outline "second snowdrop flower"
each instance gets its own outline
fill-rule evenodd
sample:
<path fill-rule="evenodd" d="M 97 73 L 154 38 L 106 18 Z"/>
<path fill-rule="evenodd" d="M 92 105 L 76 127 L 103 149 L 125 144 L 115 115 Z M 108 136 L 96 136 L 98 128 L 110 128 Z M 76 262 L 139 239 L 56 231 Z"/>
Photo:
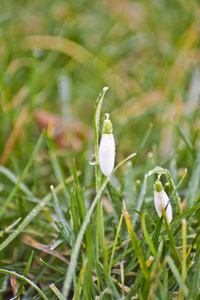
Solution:
<path fill-rule="evenodd" d="M 103 174 L 107 177 L 112 173 L 114 167 L 115 161 L 115 143 L 113 133 L 112 124 L 109 118 L 109 114 L 106 115 L 106 120 L 104 120 L 103 124 L 103 128 L 102 135 L 99 148 L 99 162 L 100 168 Z"/>
<path fill-rule="evenodd" d="M 154 205 L 157 213 L 160 218 L 161 218 L 163 209 L 165 210 L 166 216 L 168 223 L 170 223 L 172 219 L 172 207 L 168 196 L 164 190 L 162 185 L 160 181 L 158 180 L 157 180 L 154 187 L 155 188 L 154 195 Z"/>

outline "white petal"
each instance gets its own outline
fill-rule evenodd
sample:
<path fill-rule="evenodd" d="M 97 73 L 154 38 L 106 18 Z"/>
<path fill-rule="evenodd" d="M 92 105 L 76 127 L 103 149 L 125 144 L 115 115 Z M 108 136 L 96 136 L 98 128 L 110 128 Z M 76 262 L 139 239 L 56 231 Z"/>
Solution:
<path fill-rule="evenodd" d="M 169 223 L 171 222 L 172 218 L 172 207 L 168 196 L 164 190 L 163 190 L 160 192 L 154 191 L 154 205 L 157 213 L 160 218 L 162 215 L 162 209 L 165 209 L 167 219 Z"/>
<path fill-rule="evenodd" d="M 115 143 L 113 134 L 102 134 L 102 136 L 99 148 L 99 162 L 101 170 L 104 175 L 108 177 L 111 173 L 114 167 L 115 159 Z"/>

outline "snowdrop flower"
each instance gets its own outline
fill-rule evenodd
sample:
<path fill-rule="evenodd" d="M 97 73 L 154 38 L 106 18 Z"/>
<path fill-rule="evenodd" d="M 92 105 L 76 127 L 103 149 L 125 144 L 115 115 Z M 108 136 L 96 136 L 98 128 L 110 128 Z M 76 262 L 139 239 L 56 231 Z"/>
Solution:
<path fill-rule="evenodd" d="M 164 190 L 162 185 L 160 181 L 158 180 L 157 180 L 154 187 L 155 188 L 154 195 L 154 205 L 157 213 L 160 218 L 162 215 L 162 210 L 165 209 L 166 215 L 166 216 L 168 223 L 170 223 L 172 219 L 172 207 L 168 196 Z"/>
<path fill-rule="evenodd" d="M 112 133 L 113 132 L 111 120 L 110 122 L 109 118 L 109 114 L 107 114 L 107 118 L 103 123 L 103 128 L 102 135 L 99 148 L 99 160 L 100 168 L 103 174 L 107 177 L 110 175 L 113 170 L 115 161 L 115 144 L 114 137 Z"/>

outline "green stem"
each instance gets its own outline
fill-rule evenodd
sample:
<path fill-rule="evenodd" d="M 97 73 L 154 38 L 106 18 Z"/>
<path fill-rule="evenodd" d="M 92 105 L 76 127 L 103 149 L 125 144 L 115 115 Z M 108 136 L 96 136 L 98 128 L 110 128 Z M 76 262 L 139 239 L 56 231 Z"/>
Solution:
<path fill-rule="evenodd" d="M 104 96 L 108 88 L 104 87 L 97 100 L 95 109 L 94 120 L 94 140 L 95 158 L 96 162 L 95 167 L 95 174 L 96 190 L 96 194 L 98 194 L 101 188 L 102 184 L 102 175 L 99 167 L 98 156 L 99 130 L 100 116 L 100 112 L 103 101 Z M 103 212 L 101 198 L 99 198 L 97 205 L 97 216 L 96 237 L 96 256 L 97 264 L 99 261 L 99 234 L 100 232 L 100 236 L 102 251 L 104 247 L 104 231 Z"/>

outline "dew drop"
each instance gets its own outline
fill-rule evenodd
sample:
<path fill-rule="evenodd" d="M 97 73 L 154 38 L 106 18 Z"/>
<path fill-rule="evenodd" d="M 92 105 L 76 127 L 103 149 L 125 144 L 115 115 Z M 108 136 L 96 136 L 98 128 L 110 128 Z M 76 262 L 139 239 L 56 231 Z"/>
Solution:
<path fill-rule="evenodd" d="M 91 165 L 95 165 L 96 163 L 95 155 L 94 154 L 90 157 L 89 164 Z"/>

